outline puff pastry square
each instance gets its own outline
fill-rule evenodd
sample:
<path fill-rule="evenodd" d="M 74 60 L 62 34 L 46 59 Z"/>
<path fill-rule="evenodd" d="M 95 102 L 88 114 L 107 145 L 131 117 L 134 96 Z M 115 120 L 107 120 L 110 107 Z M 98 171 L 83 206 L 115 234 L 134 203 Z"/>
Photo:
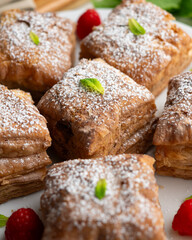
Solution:
<path fill-rule="evenodd" d="M 118 70 L 110 66 L 101 59 L 89 60 L 83 59 L 77 66 L 69 70 L 64 76 L 63 80 L 57 84 L 44 95 L 38 104 L 38 108 L 48 121 L 48 125 L 53 140 L 53 144 L 62 159 L 91 158 L 99 156 L 129 152 L 134 153 L 145 152 L 147 148 L 151 145 L 151 141 L 154 130 L 154 125 L 156 108 L 153 95 L 144 87 L 139 85 Z M 100 81 L 105 90 L 103 95 L 88 91 L 80 85 L 80 80 L 86 78 L 95 78 Z"/>
<path fill-rule="evenodd" d="M 156 96 L 166 87 L 170 78 L 182 72 L 192 60 L 192 40 L 189 35 L 188 35 L 173 22 L 174 18 L 169 13 L 150 3 L 141 0 L 129 1 L 125 0 L 121 5 L 114 9 L 102 25 L 95 27 L 93 32 L 84 39 L 81 44 L 81 58 L 92 58 L 99 57 L 103 59 L 109 64 L 120 70 L 129 76 L 138 83 L 145 86 Z M 130 18 L 134 18 L 146 31 L 146 34 L 137 36 L 132 33 L 128 27 L 128 23 Z"/>
<path fill-rule="evenodd" d="M 24 11 L 16 9 L 17 10 L 10 10 L 2 13 L 0 21 L 0 82 L 10 88 L 20 88 L 29 91 L 36 98 L 42 96 L 44 92 L 50 88 L 63 77 L 64 72 L 70 68 L 72 64 L 72 57 L 75 44 L 75 24 L 69 19 L 59 17 L 52 13 L 39 13 L 32 11 Z M 31 32 L 37 35 L 39 39 L 39 43 L 37 46 L 30 36 Z"/>
<path fill-rule="evenodd" d="M 192 72 L 186 72 L 171 79 L 169 85 L 167 99 L 163 113 L 158 122 L 153 141 L 154 145 L 156 145 L 156 153 L 155 153 L 157 172 L 162 175 L 174 176 L 188 179 L 188 178 L 192 179 Z"/>
<path fill-rule="evenodd" d="M 4 86 L 0 84 L 0 193 L 0 203 L 4 202 L 12 198 L 17 197 L 31 193 L 43 188 L 43 180 L 46 174 L 46 168 L 51 162 L 45 150 L 51 145 L 51 140 L 45 119 L 33 104 L 32 100 L 29 94 L 21 91 L 22 90 L 9 90 Z"/>
<path fill-rule="evenodd" d="M 90 240 L 117 240 L 122 239 L 126 240 L 130 239 L 135 240 L 164 240 L 165 236 L 163 227 L 164 223 L 158 199 L 158 189 L 154 175 L 154 171 L 153 167 L 154 159 L 146 155 L 125 155 L 107 156 L 102 158 L 85 160 L 79 159 L 65 162 L 53 165 L 49 170 L 45 182 L 45 191 L 41 199 L 41 206 L 45 223 L 45 228 L 43 240 L 63 239 L 68 240 L 76 239 L 77 240 L 83 239 Z M 106 183 L 106 192 L 104 198 L 99 200 L 95 195 L 95 188 L 99 179 L 105 179 Z"/>

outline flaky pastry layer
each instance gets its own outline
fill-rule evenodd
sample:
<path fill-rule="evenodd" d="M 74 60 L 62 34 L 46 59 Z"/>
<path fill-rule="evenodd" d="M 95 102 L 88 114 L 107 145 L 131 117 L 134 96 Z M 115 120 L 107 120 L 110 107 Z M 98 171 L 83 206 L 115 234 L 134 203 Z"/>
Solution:
<path fill-rule="evenodd" d="M 1 191 L 0 198 L 0 204 L 5 202 L 13 198 L 15 198 L 27 195 L 40 190 L 43 189 L 44 185 L 44 180 L 46 173 L 46 168 L 42 168 L 34 171 L 33 172 L 24 174 L 17 177 L 15 177 L 4 182 L 4 185 L 0 184 L 0 193 Z"/>
<path fill-rule="evenodd" d="M 192 72 L 187 72 L 170 79 L 169 85 L 167 99 L 164 110 L 157 124 L 157 127 L 154 135 L 153 142 L 156 146 L 156 150 L 155 157 L 157 161 L 156 164 L 158 174 L 180 177 L 185 178 L 192 178 L 192 112 Z"/>
<path fill-rule="evenodd" d="M 44 116 L 42 116 L 34 105 L 30 94 L 24 92 L 20 90 L 9 90 L 4 86 L 0 84 L 0 193 L 0 203 L 1 203 L 15 197 L 23 196 L 36 191 L 43 187 L 43 182 L 46 172 L 46 166 L 50 165 L 51 162 L 45 150 L 51 145 L 51 140 Z"/>

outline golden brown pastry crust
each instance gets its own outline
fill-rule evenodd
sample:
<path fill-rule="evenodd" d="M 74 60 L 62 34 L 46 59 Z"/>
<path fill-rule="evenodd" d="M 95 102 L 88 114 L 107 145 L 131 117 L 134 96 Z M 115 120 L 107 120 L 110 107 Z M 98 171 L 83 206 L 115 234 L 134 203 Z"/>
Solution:
<path fill-rule="evenodd" d="M 33 104 L 33 102 L 29 94 L 25 93 L 20 90 L 9 90 L 4 86 L 0 84 L 0 193 L 0 203 L 1 203 L 15 197 L 29 194 L 43 187 L 43 179 L 46 172 L 46 168 L 51 162 L 45 150 L 51 145 L 51 139 L 46 125 L 46 121 L 44 117 L 40 115 L 39 111 L 37 109 Z"/>
<path fill-rule="evenodd" d="M 115 240 L 123 239 L 142 240 L 164 240 L 165 236 L 163 227 L 164 223 L 158 199 L 158 188 L 155 180 L 153 167 L 154 159 L 146 155 L 131 155 L 127 155 L 107 156 L 102 158 L 85 160 L 79 159 L 56 164 L 51 167 L 48 172 L 45 183 L 45 191 L 41 199 L 41 205 L 45 226 L 43 240 L 59 240 L 63 239 L 68 240 L 79 239 L 93 240 L 106 239 Z M 99 179 L 105 179 L 107 184 L 106 196 L 100 200 L 95 197 L 95 187 Z"/>
<path fill-rule="evenodd" d="M 100 59 L 89 61 L 84 59 L 74 68 L 65 73 L 64 79 L 54 86 L 43 96 L 38 105 L 41 113 L 46 117 L 53 141 L 53 144 L 62 159 L 86 158 L 90 158 L 107 155 L 127 152 L 135 146 L 134 152 L 144 152 L 151 142 L 151 136 L 153 132 L 153 124 L 155 120 L 155 116 L 156 108 L 153 95 L 144 87 L 137 84 L 130 78 L 114 68 L 110 66 Z M 86 91 L 80 84 L 80 80 L 85 78 L 96 78 L 101 82 L 105 89 L 104 95 Z"/>
<path fill-rule="evenodd" d="M 142 1 L 133 1 L 133 4 L 129 1 L 125 1 L 120 5 L 114 9 L 107 19 L 103 24 L 95 28 L 93 32 L 82 41 L 81 46 L 81 58 L 91 58 L 100 57 L 106 61 L 109 64 L 119 69 L 138 83 L 145 86 L 156 96 L 167 86 L 169 79 L 175 75 L 180 73 L 188 66 L 192 59 L 192 39 L 181 29 L 173 22 L 173 16 L 153 4 Z M 145 28 L 146 32 L 144 35 L 136 36 L 128 29 L 128 21 L 130 18 L 134 18 Z"/>
<path fill-rule="evenodd" d="M 162 175 L 166 175 L 179 177 L 186 178 L 192 178 L 192 112 L 192 72 L 187 72 L 170 79 L 169 85 L 167 99 L 163 113 L 158 122 L 153 141 L 154 145 L 156 145 L 156 151 L 155 155 L 156 159 L 157 172 Z"/>
<path fill-rule="evenodd" d="M 29 173 L 42 168 L 50 164 L 50 160 L 46 152 L 42 152 L 37 154 L 31 155 L 25 157 L 11 158 L 1 158 L 0 161 L 0 183 L 4 183 L 3 182 L 19 176 L 21 176 Z"/>
<path fill-rule="evenodd" d="M 69 19 L 59 17 L 52 13 L 46 13 L 42 14 L 32 11 L 22 11 L 17 9 L 4 12 L 1 17 L 0 24 L 0 83 L 4 84 L 11 88 L 16 88 L 18 87 L 30 91 L 37 96 L 42 95 L 48 89 L 61 79 L 65 71 L 66 71 L 72 66 L 72 59 L 75 43 L 75 24 Z M 30 31 L 31 31 L 38 35 L 40 42 L 38 46 L 34 44 L 30 38 Z"/>
<path fill-rule="evenodd" d="M 0 184 L 0 193 L 1 191 L 0 198 L 0 204 L 5 202 L 13 198 L 14 198 L 27 195 L 40 190 L 43 189 L 44 185 L 44 180 L 47 170 L 46 172 L 46 168 L 43 168 L 24 175 L 18 176 L 17 178 L 13 178 L 3 184 Z"/>

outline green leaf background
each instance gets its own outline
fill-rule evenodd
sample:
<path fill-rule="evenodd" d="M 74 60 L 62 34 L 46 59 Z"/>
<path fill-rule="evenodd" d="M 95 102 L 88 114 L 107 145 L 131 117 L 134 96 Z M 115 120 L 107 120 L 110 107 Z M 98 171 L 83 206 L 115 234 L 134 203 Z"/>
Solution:
<path fill-rule="evenodd" d="M 192 21 L 192 0 L 182 0 L 180 6 L 179 10 L 175 12 L 176 14 L 182 17 L 186 17 L 191 18 Z"/>
<path fill-rule="evenodd" d="M 148 0 L 146 1 L 151 2 L 156 5 L 170 12 L 175 16 L 178 21 L 184 22 L 184 23 L 192 26 L 192 0 Z M 121 0 L 91 0 L 95 8 L 112 8 L 120 4 L 121 2 Z"/>
<path fill-rule="evenodd" d="M 159 6 L 160 7 L 168 11 L 171 10 L 175 9 L 179 9 L 180 8 L 181 0 L 147 0 L 147 1 Z"/>
<path fill-rule="evenodd" d="M 121 2 L 121 0 L 92 0 L 92 2 L 95 8 L 113 8 L 120 4 Z"/>

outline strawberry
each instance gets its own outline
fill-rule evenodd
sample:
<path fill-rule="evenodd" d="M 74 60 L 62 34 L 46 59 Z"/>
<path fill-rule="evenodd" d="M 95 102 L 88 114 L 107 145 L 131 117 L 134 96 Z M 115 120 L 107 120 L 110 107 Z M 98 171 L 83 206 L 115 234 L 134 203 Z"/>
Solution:
<path fill-rule="evenodd" d="M 179 234 L 181 235 L 185 235 L 192 236 L 192 199 L 190 199 L 183 202 L 173 220 L 172 225 L 173 230 L 178 231 Z"/>
<path fill-rule="evenodd" d="M 82 15 L 80 17 L 77 23 L 77 34 L 80 40 L 81 39 L 82 39 L 88 35 L 92 32 L 94 26 L 97 26 L 101 24 L 101 20 L 99 15 L 98 12 L 93 9 L 89 9 Z"/>
<path fill-rule="evenodd" d="M 40 240 L 42 236 L 43 230 L 43 225 L 39 217 L 38 216 L 32 209 L 28 208 L 21 208 L 13 213 L 9 218 L 6 224 L 5 236 L 6 240 Z"/>

